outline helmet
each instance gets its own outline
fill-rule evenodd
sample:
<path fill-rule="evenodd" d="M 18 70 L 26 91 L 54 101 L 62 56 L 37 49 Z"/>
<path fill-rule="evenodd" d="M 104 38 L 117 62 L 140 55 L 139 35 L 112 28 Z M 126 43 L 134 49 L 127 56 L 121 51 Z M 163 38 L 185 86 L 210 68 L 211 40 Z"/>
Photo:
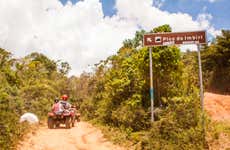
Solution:
<path fill-rule="evenodd" d="M 68 100 L 68 96 L 66 95 L 62 95 L 61 99 L 65 101 L 67 101 Z"/>

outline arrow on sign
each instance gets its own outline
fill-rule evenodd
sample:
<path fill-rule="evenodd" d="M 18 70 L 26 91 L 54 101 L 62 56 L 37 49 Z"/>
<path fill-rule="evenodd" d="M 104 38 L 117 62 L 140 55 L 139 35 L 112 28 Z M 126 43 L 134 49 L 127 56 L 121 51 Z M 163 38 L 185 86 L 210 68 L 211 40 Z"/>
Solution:
<path fill-rule="evenodd" d="M 147 42 L 152 42 L 152 39 L 151 38 L 147 38 Z"/>

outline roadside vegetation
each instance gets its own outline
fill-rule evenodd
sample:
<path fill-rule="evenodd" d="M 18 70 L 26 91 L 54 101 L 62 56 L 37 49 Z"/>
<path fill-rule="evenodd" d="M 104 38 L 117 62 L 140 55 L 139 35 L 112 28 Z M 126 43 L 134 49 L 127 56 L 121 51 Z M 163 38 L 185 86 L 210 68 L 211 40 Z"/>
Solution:
<path fill-rule="evenodd" d="M 34 53 L 19 59 L 13 58 L 12 54 L 5 50 L 0 48 L 0 149 L 14 149 L 17 142 L 25 133 L 27 125 L 18 123 L 19 117 L 25 112 L 32 112 L 38 115 L 41 119 L 45 117 L 50 108 L 54 98 L 64 93 L 68 93 L 71 97 L 70 101 L 79 107 L 82 115 L 86 119 L 97 124 L 105 130 L 105 135 L 117 143 L 123 144 L 127 144 L 131 147 L 139 149 L 170 149 L 203 149 L 208 147 L 209 140 L 203 141 L 201 121 L 201 117 L 198 82 L 198 73 L 197 56 L 196 52 L 191 51 L 181 52 L 179 48 L 175 46 L 162 46 L 154 48 L 152 53 L 153 61 L 155 122 L 150 123 L 149 76 L 149 53 L 148 48 L 141 46 L 140 41 L 142 41 L 143 35 L 146 31 L 137 31 L 134 38 L 125 40 L 122 46 L 117 53 L 100 62 L 94 66 L 94 71 L 90 73 L 83 72 L 80 77 L 67 77 L 70 67 L 67 62 L 54 61 L 42 54 Z M 210 46 L 203 47 L 202 52 L 202 60 L 204 81 L 206 90 L 229 94 L 230 72 L 230 30 L 223 30 L 221 36 L 216 37 Z M 211 137 L 218 137 L 220 125 L 213 129 L 207 121 L 206 127 Z M 171 32 L 171 28 L 167 24 L 153 29 L 151 32 Z M 222 127 L 223 131 L 229 131 L 229 127 Z"/>
<path fill-rule="evenodd" d="M 0 82 L 1 80 L 0 89 L 0 149 L 5 150 L 14 149 L 16 144 L 18 140 L 22 138 L 25 132 L 28 131 L 28 124 L 19 124 L 19 119 L 22 114 L 26 112 L 30 112 L 34 113 L 39 116 L 40 119 L 46 117 L 47 113 L 50 109 L 53 99 L 63 93 L 66 88 L 65 86 L 67 81 L 66 74 L 70 68 L 67 62 L 56 62 L 46 57 L 45 55 L 37 53 L 33 53 L 23 58 L 19 59 L 13 58 L 11 53 L 4 49 L 0 49 Z"/>
<path fill-rule="evenodd" d="M 95 65 L 93 73 L 84 73 L 79 77 L 73 77 L 71 80 L 72 85 L 76 85 L 72 93 L 77 101 L 83 116 L 87 119 L 97 124 L 100 124 L 108 137 L 118 143 L 128 145 L 124 141 L 132 141 L 132 147 L 139 149 L 201 149 L 208 148 L 208 140 L 204 141 L 201 120 L 201 112 L 199 96 L 199 89 L 197 53 L 189 50 L 185 52 L 181 52 L 179 48 L 175 46 L 162 46 L 153 48 L 152 58 L 153 57 L 154 92 L 155 122 L 150 124 L 149 75 L 149 51 L 147 47 L 142 47 L 140 43 L 146 30 L 137 31 L 134 38 L 125 40 L 122 47 L 118 50 L 117 54 L 111 56 Z M 217 36 L 210 46 L 204 46 L 201 51 L 202 55 L 203 74 L 205 81 L 205 90 L 217 92 L 225 94 L 229 94 L 230 72 L 230 30 L 223 30 L 221 36 Z M 171 28 L 167 24 L 153 29 L 151 32 L 171 32 Z M 206 129 L 210 127 L 207 120 Z"/>

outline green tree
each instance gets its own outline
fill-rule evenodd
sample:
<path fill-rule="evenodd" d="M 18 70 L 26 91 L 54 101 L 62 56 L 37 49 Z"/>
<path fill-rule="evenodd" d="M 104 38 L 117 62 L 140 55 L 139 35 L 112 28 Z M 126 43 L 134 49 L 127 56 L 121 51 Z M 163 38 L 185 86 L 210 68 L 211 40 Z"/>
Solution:
<path fill-rule="evenodd" d="M 222 35 L 218 36 L 217 37 L 214 43 L 210 44 L 212 45 L 208 47 L 202 51 L 202 57 L 204 68 L 205 73 L 207 78 L 208 78 L 208 83 L 206 86 L 209 91 L 211 91 L 223 93 L 230 93 L 230 87 L 228 83 L 230 83 L 230 30 L 222 30 Z"/>
<path fill-rule="evenodd" d="M 0 82 L 1 80 L 0 89 L 0 149 L 3 150 L 15 149 L 15 146 L 20 138 L 22 137 L 27 128 L 27 125 L 18 123 L 20 117 L 23 113 L 27 112 L 31 112 L 36 114 L 41 119 L 45 118 L 50 108 L 54 98 L 60 95 L 66 89 L 63 85 L 67 85 L 67 78 L 64 73 L 60 73 L 57 69 L 58 67 L 56 62 L 50 59 L 44 55 L 39 53 L 33 53 L 25 57 L 20 59 L 16 59 L 12 58 L 11 53 L 3 49 L 0 49 Z"/>
<path fill-rule="evenodd" d="M 126 132 L 129 139 L 134 135 L 140 138 L 137 140 L 141 145 L 141 149 L 202 149 L 200 119 L 199 102 L 196 77 L 190 78 L 191 75 L 194 75 L 196 60 L 191 53 L 181 53 L 178 47 L 174 46 L 162 46 L 153 48 L 152 54 L 153 62 L 154 87 L 155 91 L 155 116 L 156 120 L 152 125 L 149 118 L 150 114 L 149 85 L 149 51 L 147 47 L 140 47 L 139 42 L 143 37 L 144 31 L 138 31 L 135 35 L 134 39 L 125 40 L 122 47 L 118 50 L 117 54 L 111 56 L 95 65 L 94 73 L 88 74 L 84 74 L 78 78 L 73 82 L 82 86 L 77 86 L 77 95 L 82 98 L 80 104 L 82 110 L 88 119 L 93 119 L 103 124 L 118 128 Z M 168 24 L 152 29 L 152 32 L 171 32 L 171 28 Z"/>
<path fill-rule="evenodd" d="M 167 24 L 160 26 L 153 29 L 151 32 L 155 33 L 164 32 L 172 32 L 172 31 L 171 27 Z"/>

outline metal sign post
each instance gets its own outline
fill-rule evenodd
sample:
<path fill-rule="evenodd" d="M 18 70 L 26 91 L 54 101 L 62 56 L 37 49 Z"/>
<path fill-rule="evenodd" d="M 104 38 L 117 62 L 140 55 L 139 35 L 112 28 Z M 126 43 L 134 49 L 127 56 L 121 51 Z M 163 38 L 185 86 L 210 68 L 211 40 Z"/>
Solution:
<path fill-rule="evenodd" d="M 152 62 L 152 47 L 150 47 L 149 50 L 150 65 L 150 93 L 151 107 L 151 122 L 154 122 L 154 99 L 153 84 L 153 77 Z"/>
<path fill-rule="evenodd" d="M 202 45 L 198 44 L 197 45 L 198 59 L 199 71 L 199 75 L 200 91 L 200 100 L 202 115 L 202 123 L 203 137 L 204 143 L 205 141 L 205 125 L 204 110 L 204 101 L 203 86 L 202 71 L 201 59 L 200 52 L 200 46 Z"/>
<path fill-rule="evenodd" d="M 202 114 L 204 111 L 204 102 L 203 101 L 204 97 L 203 90 L 203 86 L 202 71 L 201 59 L 200 52 L 200 46 L 198 43 L 197 47 L 198 51 L 198 58 L 199 72 L 199 76 L 200 90 L 200 99 Z"/>

